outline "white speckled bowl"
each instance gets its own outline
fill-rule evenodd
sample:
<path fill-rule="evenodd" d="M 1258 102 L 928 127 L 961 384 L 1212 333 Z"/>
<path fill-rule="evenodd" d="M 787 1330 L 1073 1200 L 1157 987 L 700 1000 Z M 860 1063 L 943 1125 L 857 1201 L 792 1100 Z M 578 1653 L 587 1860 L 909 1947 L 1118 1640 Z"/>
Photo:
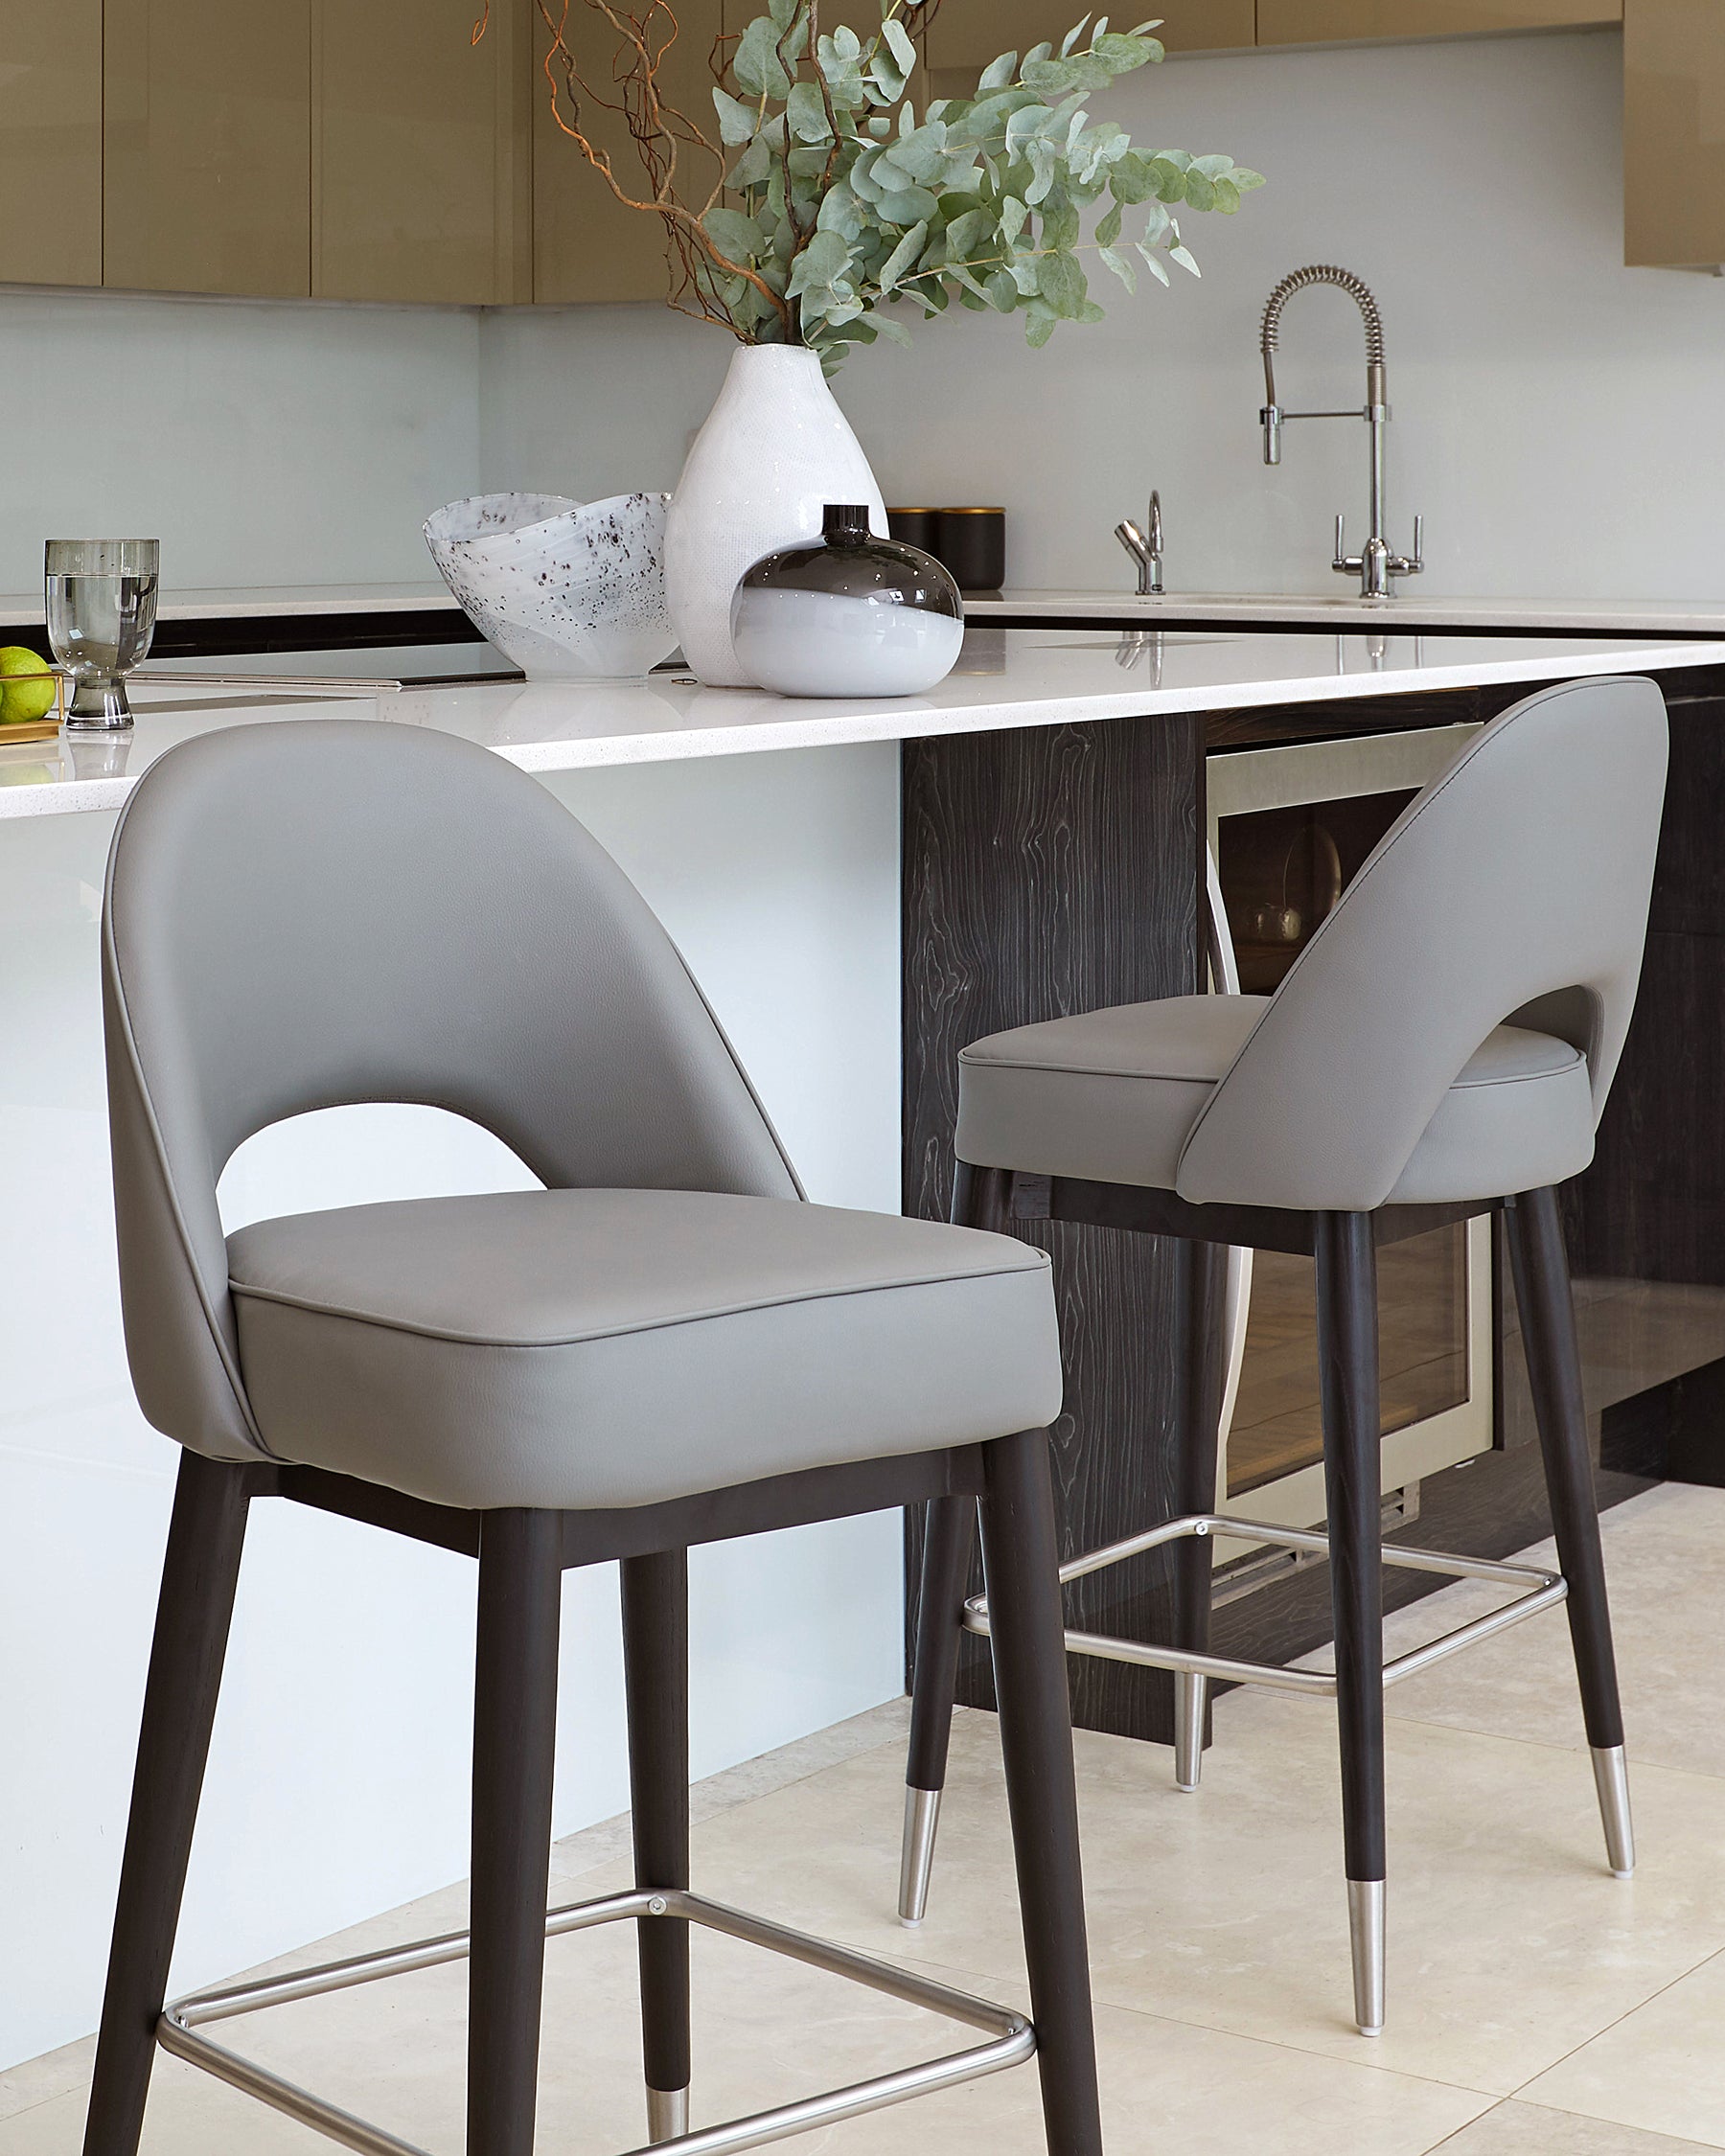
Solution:
<path fill-rule="evenodd" d="M 423 526 L 429 551 L 451 592 L 484 635 L 531 678 L 637 678 L 670 656 L 678 643 L 665 603 L 663 558 L 668 495 L 637 493 L 583 505 L 564 497 L 511 493 L 468 498 L 437 511 Z"/>

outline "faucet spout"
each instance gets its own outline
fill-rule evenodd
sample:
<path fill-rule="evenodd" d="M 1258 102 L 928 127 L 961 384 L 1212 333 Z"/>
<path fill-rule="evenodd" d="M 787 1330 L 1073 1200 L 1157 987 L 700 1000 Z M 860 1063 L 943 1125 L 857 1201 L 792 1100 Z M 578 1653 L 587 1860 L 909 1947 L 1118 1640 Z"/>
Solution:
<path fill-rule="evenodd" d="M 1360 557 L 1344 557 L 1338 545 L 1337 571 L 1361 575 L 1363 597 L 1391 597 L 1396 576 L 1417 573 L 1424 566 L 1418 543 L 1411 559 L 1392 554 L 1385 535 L 1385 426 L 1390 417 L 1383 322 L 1375 297 L 1361 278 L 1334 264 L 1313 264 L 1292 272 L 1273 289 L 1263 313 L 1260 338 L 1267 401 L 1260 413 L 1265 465 L 1275 467 L 1281 463 L 1282 427 L 1292 419 L 1365 419 L 1370 431 L 1369 499 L 1369 535 Z M 1320 285 L 1334 286 L 1355 301 L 1362 317 L 1366 346 L 1366 399 L 1363 407 L 1337 411 L 1289 412 L 1279 405 L 1276 378 L 1276 360 L 1285 305 L 1296 292 Z"/>

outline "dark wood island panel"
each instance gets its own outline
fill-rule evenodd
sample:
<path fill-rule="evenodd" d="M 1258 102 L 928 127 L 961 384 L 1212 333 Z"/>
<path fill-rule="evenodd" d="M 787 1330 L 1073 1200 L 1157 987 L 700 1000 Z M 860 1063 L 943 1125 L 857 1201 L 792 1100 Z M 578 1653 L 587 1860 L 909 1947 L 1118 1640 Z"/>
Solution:
<path fill-rule="evenodd" d="M 1200 984 L 1199 899 L 1202 870 L 1204 719 L 1186 714 L 908 743 L 904 752 L 905 1211 L 943 1219 L 951 1206 L 957 1053 L 968 1043 L 995 1031 L 1104 1005 L 1196 992 Z M 1178 1247 L 1158 1239 L 1035 1222 L 1014 1229 L 1053 1252 L 1067 1367 L 1066 1408 L 1055 1433 L 1063 1558 L 1116 1539 L 1173 1511 L 1172 1461 Z M 1075 1709 L 1083 1726 L 1137 1735 L 1171 1736 L 1172 1690 L 1165 1674 L 1087 1660 L 1072 1665 Z M 1105 1574 L 1073 1590 L 1072 1606 L 1095 1629 L 1164 1634 L 1172 1613 L 1171 1564 L 1163 1552 L 1157 1561 Z M 961 1699 L 992 1705 L 983 1646 L 973 1640 L 961 1671 Z M 911 1580 L 920 1577 L 920 1522 L 911 1522 Z"/>

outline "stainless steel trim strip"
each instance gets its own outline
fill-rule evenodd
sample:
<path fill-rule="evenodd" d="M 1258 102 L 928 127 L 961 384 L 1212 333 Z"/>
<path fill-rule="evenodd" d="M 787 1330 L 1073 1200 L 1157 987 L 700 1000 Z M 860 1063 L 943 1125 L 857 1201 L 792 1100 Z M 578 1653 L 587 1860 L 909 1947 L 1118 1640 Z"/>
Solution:
<path fill-rule="evenodd" d="M 725 2156 L 1020 2065 L 1035 2054 L 1035 2028 L 1018 2010 L 968 1996 L 918 1975 L 688 1892 L 636 1891 L 548 1912 L 546 1937 L 562 1936 L 626 1918 L 668 1916 L 697 1923 L 990 2033 L 989 2043 L 738 2120 L 644 2145 L 628 2156 Z M 465 1958 L 470 1936 L 454 1934 L 251 1984 L 208 1989 L 168 2007 L 157 2023 L 162 2049 L 363 2156 L 426 2156 L 426 2152 L 197 2033 L 201 2025 Z"/>

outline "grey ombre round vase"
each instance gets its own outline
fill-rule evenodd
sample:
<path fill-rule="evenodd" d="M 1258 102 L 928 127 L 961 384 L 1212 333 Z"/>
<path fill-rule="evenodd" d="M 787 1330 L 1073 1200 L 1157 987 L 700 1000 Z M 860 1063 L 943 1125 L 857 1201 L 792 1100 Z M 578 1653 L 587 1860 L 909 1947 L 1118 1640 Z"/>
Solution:
<path fill-rule="evenodd" d="M 825 509 L 823 540 L 769 555 L 746 573 L 732 602 L 731 637 L 739 660 L 758 684 L 787 696 L 824 698 L 918 695 L 933 688 L 953 671 L 964 641 L 963 607 L 957 585 L 936 560 L 915 548 L 871 535 L 866 505 L 830 505 Z"/>

